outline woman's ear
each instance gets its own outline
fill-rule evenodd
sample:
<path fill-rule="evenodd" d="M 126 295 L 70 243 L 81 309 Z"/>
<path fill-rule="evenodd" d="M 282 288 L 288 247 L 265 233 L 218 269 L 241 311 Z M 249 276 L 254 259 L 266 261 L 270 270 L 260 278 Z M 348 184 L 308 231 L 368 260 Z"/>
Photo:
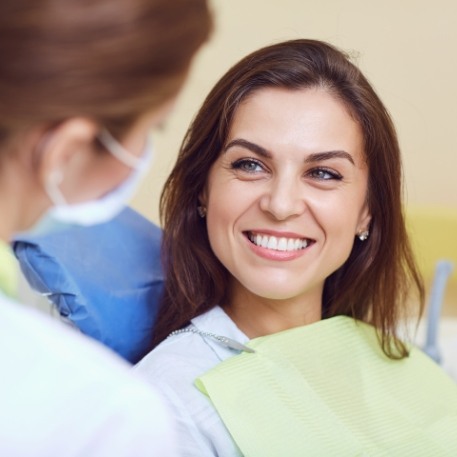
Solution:
<path fill-rule="evenodd" d="M 45 133 L 37 145 L 37 158 L 36 163 L 38 170 L 40 179 L 44 184 L 49 176 L 62 175 L 71 175 L 73 168 L 78 166 L 81 161 L 87 161 L 94 152 L 93 145 L 99 130 L 99 125 L 90 119 L 82 118 L 72 118 L 60 123 Z"/>
<path fill-rule="evenodd" d="M 205 188 L 199 195 L 198 200 L 197 211 L 198 215 L 202 218 L 205 218 L 207 213 L 207 203 L 206 186 Z"/>
<path fill-rule="evenodd" d="M 206 207 L 207 205 L 207 192 L 206 185 L 205 187 L 200 193 L 198 197 L 198 205 L 201 206 Z"/>
<path fill-rule="evenodd" d="M 357 228 L 357 233 L 359 233 L 365 231 L 369 231 L 371 220 L 372 219 L 370 210 L 368 204 L 369 203 L 365 203 L 363 208 L 362 209 Z"/>

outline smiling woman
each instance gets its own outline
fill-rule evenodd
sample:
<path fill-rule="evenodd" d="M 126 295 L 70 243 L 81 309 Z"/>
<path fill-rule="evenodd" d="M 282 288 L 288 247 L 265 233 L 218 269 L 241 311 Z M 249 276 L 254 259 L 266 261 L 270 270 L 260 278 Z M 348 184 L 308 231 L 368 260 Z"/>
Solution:
<path fill-rule="evenodd" d="M 297 234 L 322 241 L 309 249 L 310 254 L 328 246 L 325 233 L 315 234 L 318 218 L 311 227 L 309 220 L 294 223 L 286 217 L 289 205 L 307 206 L 308 219 L 316 209 L 333 219 L 366 201 L 367 218 L 358 225 L 353 221 L 351 239 L 346 236 L 338 241 L 338 252 L 345 249 L 350 257 L 325 278 L 321 299 L 322 317 L 346 315 L 372 323 L 379 331 L 384 351 L 392 357 L 405 356 L 407 352 L 402 342 L 394 338 L 398 321 L 407 310 L 410 295 L 417 291 L 420 309 L 422 301 L 422 282 L 417 270 L 406 233 L 402 211 L 401 159 L 396 133 L 386 109 L 362 73 L 339 51 L 327 44 L 311 40 L 296 40 L 261 49 L 243 59 L 226 73 L 209 94 L 186 135 L 176 164 L 164 188 L 161 204 L 164 232 L 165 267 L 168 277 L 163 309 L 154 334 L 155 344 L 167 337 L 170 332 L 187 324 L 189 320 L 219 304 L 225 305 L 232 290 L 226 286 L 232 280 L 231 273 L 212 250 L 206 223 L 199 218 L 196 209 L 209 195 L 211 176 L 215 174 L 218 166 L 231 168 L 230 157 L 234 156 L 234 161 L 245 159 L 248 151 L 250 161 L 237 162 L 238 174 L 225 177 L 238 189 L 245 178 L 240 170 L 256 166 L 265 170 L 254 174 L 263 178 L 248 184 L 241 198 L 246 201 L 263 182 L 268 182 L 270 194 L 259 199 L 264 220 L 268 211 L 271 222 L 246 229 L 271 229 L 270 225 L 280 226 L 301 225 Z M 235 199 L 228 187 L 226 199 L 220 206 L 230 208 Z M 340 195 L 341 199 L 332 209 L 326 206 Z M 351 189 L 358 199 L 354 203 Z"/>
<path fill-rule="evenodd" d="M 200 202 L 207 207 L 207 230 L 212 251 L 229 272 L 232 278 L 230 305 L 225 308 L 243 332 L 252 338 L 290 328 L 292 317 L 295 326 L 320 321 L 322 314 L 322 296 L 325 279 L 343 265 L 351 251 L 356 233 L 366 231 L 371 220 L 367 202 L 368 172 L 363 153 L 363 139 L 361 130 L 344 105 L 323 89 L 288 90 L 275 88 L 265 88 L 256 92 L 239 105 L 234 116 L 225 148 L 212 167 Z M 268 298 L 268 306 L 263 302 Z"/>
<path fill-rule="evenodd" d="M 400 154 L 395 132 L 387 111 L 363 75 L 341 52 L 326 43 L 310 40 L 296 40 L 260 49 L 239 62 L 219 81 L 208 96 L 185 137 L 178 160 L 166 184 L 161 203 L 164 226 L 165 291 L 154 337 L 155 349 L 137 366 L 165 396 L 178 419 L 181 451 L 184 456 L 214 456 L 391 455 L 452 455 L 457 452 L 457 441 L 450 442 L 451 454 L 441 454 L 441 435 L 449 423 L 457 425 L 457 387 L 425 356 L 396 337 L 401 316 L 406 312 L 409 294 L 417 292 L 420 315 L 423 287 L 409 245 L 402 212 Z"/>

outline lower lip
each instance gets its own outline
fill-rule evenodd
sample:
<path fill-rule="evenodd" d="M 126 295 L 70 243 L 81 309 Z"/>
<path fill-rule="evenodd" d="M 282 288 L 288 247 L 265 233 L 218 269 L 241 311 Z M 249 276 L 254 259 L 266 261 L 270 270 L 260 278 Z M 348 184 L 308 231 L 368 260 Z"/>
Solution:
<path fill-rule="evenodd" d="M 306 248 L 293 251 L 282 251 L 274 250 L 258 246 L 253 243 L 246 237 L 246 240 L 249 245 L 251 250 L 257 255 L 261 257 L 269 260 L 282 261 L 288 261 L 296 259 L 302 256 L 307 251 L 310 246 L 307 246 Z"/>

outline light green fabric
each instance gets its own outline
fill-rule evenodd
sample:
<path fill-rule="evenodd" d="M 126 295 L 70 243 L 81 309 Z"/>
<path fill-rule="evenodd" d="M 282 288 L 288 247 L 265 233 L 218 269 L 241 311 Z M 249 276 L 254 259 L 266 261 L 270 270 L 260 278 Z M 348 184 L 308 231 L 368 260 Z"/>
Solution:
<path fill-rule="evenodd" d="M 413 349 L 409 358 L 398 361 L 388 359 L 381 351 L 374 328 L 350 318 L 340 316 L 306 326 L 251 340 L 248 345 L 256 350 L 255 354 L 243 353 L 223 362 L 196 381 L 197 387 L 209 397 L 245 457 L 374 456 L 405 457 L 457 456 L 457 384 L 419 350 Z"/>
<path fill-rule="evenodd" d="M 1 241 L 0 242 L 0 290 L 5 294 L 11 297 L 15 297 L 17 293 L 18 285 L 18 269 L 17 262 L 11 250 L 9 245 Z"/>

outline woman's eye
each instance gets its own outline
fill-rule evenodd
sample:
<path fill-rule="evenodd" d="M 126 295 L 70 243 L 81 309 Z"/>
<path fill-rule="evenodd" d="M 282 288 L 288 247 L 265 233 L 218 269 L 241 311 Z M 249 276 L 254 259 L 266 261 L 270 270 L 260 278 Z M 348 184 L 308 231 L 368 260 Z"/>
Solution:
<path fill-rule="evenodd" d="M 318 168 L 311 171 L 310 174 L 312 178 L 320 180 L 341 180 L 342 176 L 338 173 L 334 171 L 322 168 Z"/>
<path fill-rule="evenodd" d="M 262 165 L 257 161 L 252 159 L 241 159 L 232 163 L 232 168 L 250 173 L 254 173 L 263 171 L 264 169 Z"/>

